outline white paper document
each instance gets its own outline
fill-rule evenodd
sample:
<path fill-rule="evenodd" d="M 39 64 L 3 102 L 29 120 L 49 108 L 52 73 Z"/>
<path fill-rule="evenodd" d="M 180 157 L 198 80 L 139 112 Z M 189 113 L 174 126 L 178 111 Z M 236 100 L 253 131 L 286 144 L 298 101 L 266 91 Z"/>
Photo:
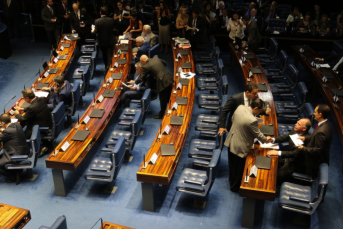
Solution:
<path fill-rule="evenodd" d="M 123 40 L 120 40 L 120 44 L 129 44 L 129 40 L 125 39 L 121 39 Z"/>
<path fill-rule="evenodd" d="M 330 68 L 330 65 L 328 64 L 317 64 L 322 68 Z"/>
<path fill-rule="evenodd" d="M 302 140 L 298 139 L 299 135 L 297 134 L 293 134 L 295 135 L 289 135 L 295 146 L 303 145 L 304 143 Z"/>
<path fill-rule="evenodd" d="M 36 91 L 35 94 L 36 97 L 42 97 L 46 98 L 49 94 L 49 92 L 43 91 Z"/>
<path fill-rule="evenodd" d="M 18 122 L 18 119 L 11 118 L 11 123 L 15 123 Z"/>
<path fill-rule="evenodd" d="M 180 78 L 184 78 L 189 79 L 193 78 L 196 74 L 191 72 L 181 72 L 180 76 L 182 77 Z"/>

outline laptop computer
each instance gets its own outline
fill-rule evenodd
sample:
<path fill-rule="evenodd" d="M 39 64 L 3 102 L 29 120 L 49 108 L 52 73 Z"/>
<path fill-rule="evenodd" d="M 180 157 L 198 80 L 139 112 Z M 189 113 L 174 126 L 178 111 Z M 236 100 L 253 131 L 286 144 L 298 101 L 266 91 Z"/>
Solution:
<path fill-rule="evenodd" d="M 182 55 L 189 55 L 189 54 L 188 50 L 179 50 L 179 53 Z"/>
<path fill-rule="evenodd" d="M 256 156 L 255 159 L 255 164 L 257 168 L 261 169 L 265 169 L 269 170 L 270 168 L 271 162 L 271 158 L 263 156 Z"/>
<path fill-rule="evenodd" d="M 40 83 L 37 85 L 37 89 L 40 90 L 44 87 L 49 87 L 49 83 Z"/>
<path fill-rule="evenodd" d="M 269 125 L 260 125 L 260 131 L 265 135 L 273 136 L 274 134 L 274 128 L 273 124 Z"/>
<path fill-rule="evenodd" d="M 254 56 L 250 53 L 246 53 L 248 54 L 244 54 L 244 57 L 247 59 L 254 59 Z"/>
<path fill-rule="evenodd" d="M 164 156 L 172 156 L 176 154 L 175 149 L 175 148 L 174 144 L 161 144 L 160 148 L 161 150 L 161 155 Z"/>
<path fill-rule="evenodd" d="M 343 89 L 339 90 L 341 89 L 334 88 L 336 89 L 331 89 L 334 94 L 340 97 L 343 97 Z"/>
<path fill-rule="evenodd" d="M 266 85 L 264 84 L 257 84 L 258 90 L 259 91 L 263 92 L 267 92 L 268 90 Z"/>
<path fill-rule="evenodd" d="M 69 43 L 64 43 L 61 45 L 65 48 L 69 48 L 71 44 Z"/>
<path fill-rule="evenodd" d="M 120 80 L 122 77 L 122 73 L 113 73 L 111 77 L 112 79 L 116 80 Z"/>
<path fill-rule="evenodd" d="M 189 83 L 189 79 L 187 79 L 181 78 L 180 80 L 179 78 L 179 83 L 182 85 L 188 85 Z"/>
<path fill-rule="evenodd" d="M 185 63 L 182 63 L 181 65 L 182 69 L 191 69 L 192 67 L 191 63 L 189 62 Z"/>
<path fill-rule="evenodd" d="M 60 60 L 65 60 L 67 57 L 67 55 L 58 55 L 56 51 L 54 49 L 53 52 L 54 57 L 55 57 Z"/>
<path fill-rule="evenodd" d="M 90 113 L 90 118 L 102 118 L 103 115 L 105 111 L 103 110 L 105 109 L 93 109 L 91 115 Z"/>
<path fill-rule="evenodd" d="M 56 74 L 59 69 L 60 68 L 50 68 L 50 70 L 46 61 L 42 64 L 43 69 L 49 73 L 50 74 Z"/>
<path fill-rule="evenodd" d="M 260 68 L 258 67 L 254 68 L 250 68 L 250 71 L 254 74 L 261 74 L 262 72 Z"/>
<path fill-rule="evenodd" d="M 128 51 L 128 46 L 121 46 L 119 49 L 122 51 Z"/>
<path fill-rule="evenodd" d="M 185 117 L 181 116 L 171 116 L 170 123 L 170 125 L 182 125 L 183 123 L 183 118 Z"/>
<path fill-rule="evenodd" d="M 103 97 L 108 98 L 112 98 L 114 96 L 115 92 L 115 90 L 105 90 L 103 94 Z"/>
<path fill-rule="evenodd" d="M 177 97 L 176 99 L 176 103 L 179 105 L 187 105 L 188 97 Z"/>
<path fill-rule="evenodd" d="M 322 72 L 323 73 L 321 73 L 323 77 L 324 75 L 327 79 L 334 78 L 336 77 L 330 72 Z"/>
<path fill-rule="evenodd" d="M 117 62 L 119 64 L 126 64 L 126 59 L 118 59 Z"/>
<path fill-rule="evenodd" d="M 86 130 L 78 130 L 75 135 L 71 138 L 71 140 L 78 141 L 84 141 L 86 139 L 90 132 Z"/>

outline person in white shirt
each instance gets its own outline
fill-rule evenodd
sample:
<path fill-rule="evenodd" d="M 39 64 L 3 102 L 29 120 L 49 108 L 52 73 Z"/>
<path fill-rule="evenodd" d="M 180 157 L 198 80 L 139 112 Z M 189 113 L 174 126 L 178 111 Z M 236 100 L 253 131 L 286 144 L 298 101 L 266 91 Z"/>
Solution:
<path fill-rule="evenodd" d="M 245 38 L 244 37 L 244 31 L 246 28 L 246 27 L 243 23 L 239 18 L 238 12 L 234 12 L 232 16 L 232 18 L 230 18 L 227 27 L 227 31 L 229 31 L 229 38 L 233 41 L 235 41 L 236 36 L 237 37 L 241 39 Z"/>

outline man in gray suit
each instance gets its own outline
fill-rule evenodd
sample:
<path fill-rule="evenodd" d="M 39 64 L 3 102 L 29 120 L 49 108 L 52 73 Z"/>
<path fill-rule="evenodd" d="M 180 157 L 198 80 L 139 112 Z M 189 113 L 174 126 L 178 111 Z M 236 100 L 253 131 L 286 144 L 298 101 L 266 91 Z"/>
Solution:
<path fill-rule="evenodd" d="M 252 51 L 256 52 L 260 46 L 261 40 L 262 39 L 260 34 L 258 28 L 257 24 L 255 20 L 251 20 L 250 16 L 243 16 L 242 21 L 245 26 L 246 24 L 246 31 L 248 38 L 247 42 L 242 45 L 243 48 L 245 48 L 247 44 L 248 45 Z"/>
<path fill-rule="evenodd" d="M 27 142 L 26 144 L 26 139 L 24 131 L 19 123 L 11 123 L 11 117 L 7 114 L 2 114 L 0 117 L 0 122 L 3 129 L 0 133 L 0 142 L 3 143 L 3 154 L 0 155 L 0 174 L 1 174 L 7 177 L 6 181 L 9 182 L 15 181 L 14 180 L 13 174 L 5 170 L 5 165 L 11 162 L 11 156 L 16 155 L 28 155 L 30 151 Z"/>
<path fill-rule="evenodd" d="M 232 117 L 232 126 L 229 133 L 227 138 L 224 144 L 228 147 L 229 157 L 229 172 L 230 190 L 234 192 L 238 192 L 239 190 L 244 168 L 246 159 L 246 157 L 252 148 L 253 146 L 253 141 L 256 137 L 260 141 L 264 143 L 272 141 L 272 138 L 264 136 L 258 127 L 258 121 L 255 116 L 259 115 L 263 111 L 264 107 L 264 103 L 261 99 L 257 98 L 252 101 L 249 108 L 243 105 L 239 105 Z"/>
<path fill-rule="evenodd" d="M 157 57 L 154 57 L 150 59 L 145 55 L 140 56 L 140 61 L 143 70 L 141 75 L 136 81 L 135 79 L 135 84 L 139 84 L 144 81 L 149 74 L 155 80 L 156 84 L 156 92 L 159 93 L 160 105 L 161 109 L 158 115 L 153 116 L 156 119 L 162 119 L 164 115 L 168 102 L 169 102 L 174 81 L 173 76 L 166 68 L 167 62 Z"/>
<path fill-rule="evenodd" d="M 143 27 L 143 31 L 141 35 L 144 39 L 145 42 L 149 42 L 151 48 L 152 47 L 156 44 L 156 35 L 151 32 L 151 28 L 150 25 L 144 25 Z"/>

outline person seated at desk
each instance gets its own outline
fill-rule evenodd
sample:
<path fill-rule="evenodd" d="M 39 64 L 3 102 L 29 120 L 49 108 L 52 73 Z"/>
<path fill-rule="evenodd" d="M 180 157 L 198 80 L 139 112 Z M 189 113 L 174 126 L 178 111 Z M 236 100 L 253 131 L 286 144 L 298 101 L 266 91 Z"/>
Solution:
<path fill-rule="evenodd" d="M 144 41 L 144 38 L 141 36 L 140 36 L 136 38 L 137 52 L 132 54 L 134 58 L 134 62 L 136 63 L 140 61 L 140 57 L 143 55 L 148 55 L 150 48 L 151 48 L 149 43 L 148 41 Z"/>
<path fill-rule="evenodd" d="M 328 16 L 325 14 L 324 13 L 321 17 L 321 21 L 320 19 L 318 26 L 316 28 L 316 32 L 321 36 L 325 36 L 329 35 L 330 31 L 330 23 L 328 21 Z"/>
<path fill-rule="evenodd" d="M 294 20 L 295 19 L 303 19 L 303 15 L 299 12 L 299 8 L 298 7 L 294 7 L 293 12 L 289 14 L 286 20 L 287 26 L 289 26 Z"/>
<path fill-rule="evenodd" d="M 302 19 L 304 20 L 299 21 L 298 25 L 296 27 L 296 31 L 303 33 L 310 33 L 313 26 L 313 24 L 310 20 L 311 18 L 310 14 L 306 14 L 304 18 Z"/>
<path fill-rule="evenodd" d="M 67 106 L 71 105 L 72 100 L 71 95 L 71 91 L 73 86 L 66 80 L 64 80 L 64 77 L 60 75 L 56 75 L 53 79 L 55 83 L 54 87 L 43 87 L 42 90 L 48 91 L 52 91 L 54 92 L 50 97 L 47 103 L 48 109 L 53 110 L 59 103 L 63 101 L 65 106 L 66 105 Z"/>
<path fill-rule="evenodd" d="M 133 38 L 137 37 L 142 31 L 143 27 L 142 21 L 140 20 L 138 20 L 137 14 L 132 13 L 128 28 L 123 32 L 124 36 L 126 33 L 130 33 Z"/>
<path fill-rule="evenodd" d="M 151 28 L 151 26 L 149 25 L 144 25 L 143 28 L 143 33 L 142 31 L 141 35 L 144 39 L 145 42 L 149 42 L 151 48 L 152 47 L 156 44 L 156 35 L 152 33 Z"/>
<path fill-rule="evenodd" d="M 267 155 L 275 156 L 279 156 L 278 159 L 278 166 L 279 166 L 277 174 L 277 181 L 280 186 L 282 182 L 291 180 L 293 172 L 301 173 L 305 173 L 304 157 L 298 148 L 294 143 L 290 136 L 296 134 L 300 136 L 308 137 L 310 136 L 308 132 L 312 125 L 309 119 L 304 118 L 299 120 L 298 120 L 293 129 L 288 133 L 282 136 L 279 136 L 273 139 L 272 143 L 280 143 L 287 142 L 290 144 L 285 151 L 272 150 L 268 151 Z"/>
<path fill-rule="evenodd" d="M 18 120 L 22 126 L 27 126 L 25 133 L 26 138 L 30 138 L 32 133 L 32 129 L 34 125 L 38 125 L 41 127 L 48 127 L 50 130 L 52 126 L 52 121 L 51 112 L 48 107 L 45 98 L 36 97 L 32 89 L 25 89 L 22 91 L 24 102 L 31 104 L 26 108 L 24 109 L 20 107 L 15 107 L 14 115 Z M 48 150 L 48 147 L 42 145 L 39 157 L 43 156 Z M 19 114 L 19 111 L 23 111 L 26 113 L 23 115 Z M 43 131 L 41 134 L 45 134 Z"/>
<path fill-rule="evenodd" d="M 11 123 L 11 118 L 9 114 L 2 114 L 0 117 L 1 130 L 0 133 L 0 141 L 3 145 L 3 154 L 0 153 L 0 173 L 6 177 L 6 182 L 10 183 L 15 182 L 14 173 L 5 169 L 5 165 L 11 163 L 11 156 L 16 155 L 29 155 L 30 150 L 26 141 L 26 137 L 24 132 L 20 124 L 16 122 L 17 123 Z M 19 178 L 20 180 L 21 173 L 19 173 Z"/>
<path fill-rule="evenodd" d="M 323 58 L 318 58 L 320 57 L 315 58 L 315 60 L 324 61 L 326 62 L 332 60 L 336 60 L 334 59 L 338 60 L 337 62 L 332 69 L 334 71 L 338 74 L 341 74 L 343 71 L 343 54 L 342 52 L 338 54 L 331 54 L 330 56 Z"/>
<path fill-rule="evenodd" d="M 141 63 L 139 62 L 138 61 L 135 65 L 136 71 L 134 75 L 134 80 L 131 80 L 127 83 L 130 84 L 128 87 L 130 90 L 124 92 L 122 99 L 122 101 L 124 105 L 124 107 L 130 107 L 130 103 L 132 99 L 137 99 L 135 100 L 141 99 L 146 89 L 150 88 L 151 85 L 150 76 L 149 76 L 143 80 L 145 81 L 140 82 L 139 84 L 135 84 L 135 80 L 137 80 L 140 76 L 142 72 Z"/>

